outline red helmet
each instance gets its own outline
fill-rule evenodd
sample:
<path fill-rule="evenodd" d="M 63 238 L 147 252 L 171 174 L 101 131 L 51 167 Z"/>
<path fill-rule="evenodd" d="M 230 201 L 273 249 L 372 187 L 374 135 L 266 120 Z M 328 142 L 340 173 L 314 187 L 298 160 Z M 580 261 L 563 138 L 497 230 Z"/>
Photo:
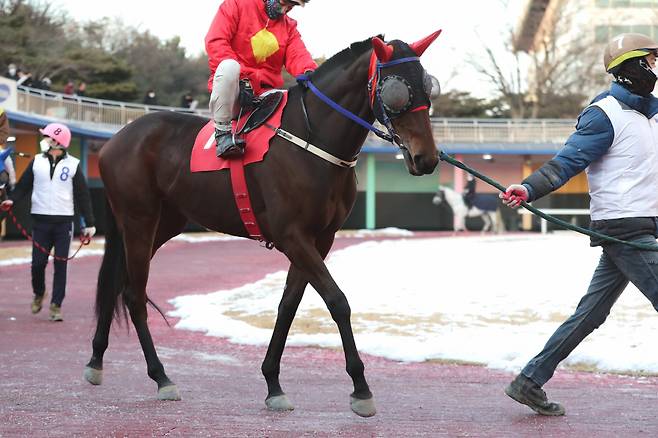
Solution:
<path fill-rule="evenodd" d="M 60 145 L 65 148 L 69 147 L 72 135 L 70 129 L 66 126 L 60 123 L 51 123 L 44 128 L 39 130 L 43 135 L 53 139 Z"/>

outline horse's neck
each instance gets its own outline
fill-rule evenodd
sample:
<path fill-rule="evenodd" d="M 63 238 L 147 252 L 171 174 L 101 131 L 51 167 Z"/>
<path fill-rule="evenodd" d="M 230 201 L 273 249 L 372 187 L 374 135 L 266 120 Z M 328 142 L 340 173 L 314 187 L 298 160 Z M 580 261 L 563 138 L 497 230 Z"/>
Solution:
<path fill-rule="evenodd" d="M 462 196 L 460 194 L 453 190 L 445 188 L 444 191 L 445 196 L 446 200 L 451 206 L 454 205 L 462 205 L 464 204 Z"/>
<path fill-rule="evenodd" d="M 368 130 L 334 110 L 325 103 L 321 103 L 308 107 L 309 116 L 319 147 L 336 156 L 348 160 L 358 155 L 368 134 Z M 374 122 L 374 116 L 369 104 L 369 97 L 367 92 L 368 72 L 370 53 L 361 56 L 349 66 L 332 77 L 319 80 L 317 86 L 326 95 L 346 110 L 356 115 L 370 123 Z"/>

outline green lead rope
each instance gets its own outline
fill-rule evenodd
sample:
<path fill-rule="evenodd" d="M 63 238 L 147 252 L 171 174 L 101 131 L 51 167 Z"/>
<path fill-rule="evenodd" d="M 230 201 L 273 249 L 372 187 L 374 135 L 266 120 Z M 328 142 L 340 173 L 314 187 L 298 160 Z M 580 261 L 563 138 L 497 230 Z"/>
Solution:
<path fill-rule="evenodd" d="M 583 228 L 567 222 L 545 213 L 535 208 L 522 200 L 521 204 L 525 209 L 538 216 L 563 228 L 578 232 L 592 237 L 596 237 L 609 242 L 627 245 L 641 250 L 652 251 L 658 251 L 658 245 L 645 244 L 622 240 L 594 231 L 588 228 Z M 444 161 L 467 172 L 468 173 L 494 187 L 504 193 L 507 189 L 496 181 L 448 155 L 441 150 L 439 157 L 441 161 Z"/>

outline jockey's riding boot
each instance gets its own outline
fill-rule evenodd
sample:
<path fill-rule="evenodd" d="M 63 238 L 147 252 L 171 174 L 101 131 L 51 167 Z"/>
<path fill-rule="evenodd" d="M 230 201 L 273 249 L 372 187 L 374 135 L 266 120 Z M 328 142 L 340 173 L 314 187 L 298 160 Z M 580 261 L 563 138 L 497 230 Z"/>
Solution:
<path fill-rule="evenodd" d="M 235 135 L 230 131 L 224 131 L 216 128 L 215 133 L 215 137 L 217 145 L 216 150 L 216 156 L 227 159 L 239 157 L 244 154 L 245 144 L 245 140 Z"/>
<path fill-rule="evenodd" d="M 554 402 L 549 402 L 545 393 L 538 384 L 523 374 L 519 374 L 505 389 L 505 393 L 514 400 L 518 402 L 526 405 L 539 414 L 549 416 L 560 416 L 565 414 L 565 409 L 561 404 Z"/>

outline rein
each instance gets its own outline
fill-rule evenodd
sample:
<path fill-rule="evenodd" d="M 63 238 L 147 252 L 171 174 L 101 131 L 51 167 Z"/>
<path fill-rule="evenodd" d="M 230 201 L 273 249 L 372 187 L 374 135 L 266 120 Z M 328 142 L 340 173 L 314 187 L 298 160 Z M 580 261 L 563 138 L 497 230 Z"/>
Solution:
<path fill-rule="evenodd" d="M 67 261 L 71 260 L 77 256 L 82 247 L 90 244 L 91 240 L 90 238 L 84 236 L 80 238 L 80 245 L 71 257 L 62 257 L 52 254 L 45 248 L 33 240 L 31 236 L 27 232 L 23 226 L 19 223 L 16 217 L 13 213 L 12 209 L 8 209 L 7 213 L 11 218 L 14 224 L 24 237 L 33 243 L 34 247 L 43 253 L 48 255 L 57 261 Z"/>
<path fill-rule="evenodd" d="M 340 114 L 372 132 L 379 137 L 391 143 L 395 141 L 395 137 L 397 134 L 386 133 L 376 127 L 338 104 L 319 90 L 311 81 L 308 75 L 302 75 L 297 77 L 298 82 L 309 89 L 322 101 Z"/>
<path fill-rule="evenodd" d="M 535 208 L 523 200 L 520 205 L 532 213 L 548 221 L 567 229 L 592 237 L 596 237 L 609 242 L 627 245 L 637 249 L 649 251 L 654 251 L 658 252 L 658 245 L 643 244 L 619 239 L 594 231 L 590 229 L 577 226 L 564 221 L 543 212 Z M 492 186 L 504 193 L 507 189 L 496 181 L 468 166 L 460 161 L 453 158 L 441 150 L 439 154 L 439 159 L 461 169 Z"/>
<path fill-rule="evenodd" d="M 372 132 L 385 141 L 396 144 L 400 149 L 406 149 L 400 137 L 393 126 L 380 94 L 381 69 L 409 62 L 420 62 L 419 57 L 407 57 L 382 63 L 378 60 L 374 52 L 371 56 L 369 71 L 369 78 L 367 87 L 370 107 L 376 115 L 377 120 L 386 128 L 388 132 L 384 132 L 362 118 L 341 106 L 321 91 L 313 84 L 309 75 L 305 74 L 296 77 L 297 82 L 305 89 L 309 90 L 327 105 L 343 116 Z M 275 131 L 279 136 L 340 167 L 355 167 L 358 155 L 350 162 L 336 157 L 304 140 L 280 128 Z M 302 95 L 301 103 L 308 132 L 312 135 L 307 109 Z M 382 118 L 378 117 L 376 113 L 382 113 Z M 380 111 L 375 111 L 376 107 Z"/>

